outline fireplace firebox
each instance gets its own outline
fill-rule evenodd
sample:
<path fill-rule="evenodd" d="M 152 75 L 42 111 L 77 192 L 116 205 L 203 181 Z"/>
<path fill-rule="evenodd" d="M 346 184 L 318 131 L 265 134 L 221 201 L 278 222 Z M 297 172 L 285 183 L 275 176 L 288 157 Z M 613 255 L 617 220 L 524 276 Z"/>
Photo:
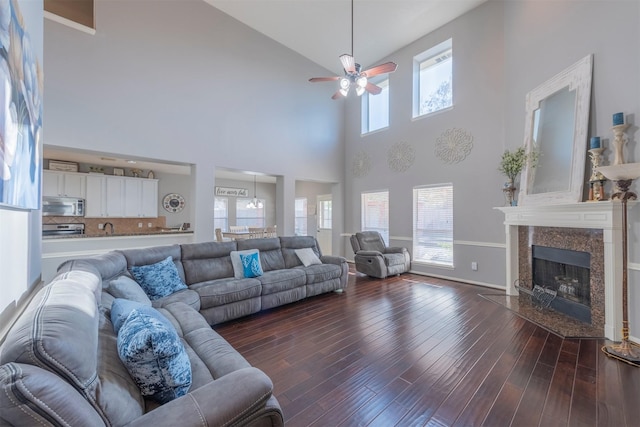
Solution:
<path fill-rule="evenodd" d="M 532 278 L 533 284 L 546 289 L 550 289 L 558 293 L 549 306 L 555 310 L 586 323 L 591 323 L 590 265 L 591 259 L 591 254 L 586 252 L 536 245 L 532 245 Z"/>

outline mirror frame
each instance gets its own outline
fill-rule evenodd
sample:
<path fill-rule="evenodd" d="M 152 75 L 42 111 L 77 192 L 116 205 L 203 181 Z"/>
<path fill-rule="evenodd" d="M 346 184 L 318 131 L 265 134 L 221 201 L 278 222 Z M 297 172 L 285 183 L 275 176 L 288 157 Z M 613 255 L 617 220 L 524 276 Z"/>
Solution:
<path fill-rule="evenodd" d="M 566 191 L 560 191 L 532 194 L 531 191 L 534 187 L 535 169 L 526 164 L 522 174 L 522 183 L 518 203 L 524 206 L 551 204 L 574 203 L 582 201 L 587 147 L 587 139 L 591 92 L 593 54 L 590 54 L 528 93 L 526 97 L 525 142 L 525 149 L 528 154 L 534 149 L 533 133 L 534 115 L 543 100 L 561 90 L 568 87 L 570 91 L 576 90 L 576 99 L 574 111 L 574 126 L 572 146 L 573 150 L 571 164 L 566 166 L 571 168 Z M 540 152 L 541 159 L 545 152 Z"/>

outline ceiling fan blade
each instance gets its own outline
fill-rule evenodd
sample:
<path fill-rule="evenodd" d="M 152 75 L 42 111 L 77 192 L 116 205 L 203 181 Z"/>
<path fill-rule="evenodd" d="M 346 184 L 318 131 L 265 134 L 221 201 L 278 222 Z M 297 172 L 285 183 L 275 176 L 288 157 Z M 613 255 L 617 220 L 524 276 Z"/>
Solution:
<path fill-rule="evenodd" d="M 344 54 L 339 57 L 345 71 L 345 72 L 350 73 L 355 73 L 356 71 L 355 66 L 355 62 L 354 57 L 348 54 Z"/>
<path fill-rule="evenodd" d="M 365 90 L 374 95 L 375 95 L 379 94 L 382 90 L 382 88 L 374 84 L 369 82 L 365 87 Z"/>
<path fill-rule="evenodd" d="M 312 82 L 317 82 L 336 81 L 338 80 L 342 77 L 335 76 L 333 77 L 318 77 L 310 78 L 309 81 Z"/>
<path fill-rule="evenodd" d="M 342 95 L 339 89 L 338 91 L 337 91 L 332 95 L 331 99 L 336 100 L 343 96 Z"/>
<path fill-rule="evenodd" d="M 367 77 L 372 77 L 381 74 L 394 72 L 397 68 L 397 64 L 393 62 L 388 62 L 383 64 L 378 65 L 371 68 L 362 72 L 362 74 L 366 74 Z"/>

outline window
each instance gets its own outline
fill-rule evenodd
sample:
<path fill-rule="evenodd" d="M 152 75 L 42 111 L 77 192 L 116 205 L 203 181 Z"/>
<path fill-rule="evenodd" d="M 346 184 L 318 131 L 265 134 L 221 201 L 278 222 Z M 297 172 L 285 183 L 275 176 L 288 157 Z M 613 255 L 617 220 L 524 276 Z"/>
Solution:
<path fill-rule="evenodd" d="M 367 92 L 362 96 L 362 120 L 361 133 L 364 134 L 378 130 L 389 126 L 389 80 L 388 78 L 381 81 L 371 81 L 383 89 L 377 96 Z"/>
<path fill-rule="evenodd" d="M 223 231 L 228 231 L 228 198 L 215 197 L 214 204 L 214 230 L 219 228 Z"/>
<path fill-rule="evenodd" d="M 326 199 L 322 200 L 319 196 L 318 205 L 318 224 L 319 228 L 324 229 L 332 229 L 332 200 Z"/>
<path fill-rule="evenodd" d="M 414 188 L 413 194 L 413 255 L 414 261 L 444 266 L 453 267 L 453 184 L 443 184 Z"/>
<path fill-rule="evenodd" d="M 247 204 L 253 200 L 252 198 L 236 198 L 236 225 L 252 227 L 266 227 L 265 210 L 265 200 L 259 199 L 262 202 L 263 208 L 247 208 Z"/>
<path fill-rule="evenodd" d="M 361 224 L 362 230 L 378 231 L 382 236 L 385 242 L 389 245 L 389 209 L 388 204 L 389 196 L 388 191 L 382 191 L 378 192 L 370 192 L 362 193 L 361 198 Z"/>
<path fill-rule="evenodd" d="M 307 198 L 295 198 L 295 207 L 294 232 L 296 236 L 304 236 L 308 235 L 307 228 Z"/>
<path fill-rule="evenodd" d="M 414 97 L 413 116 L 414 118 L 425 115 L 451 107 L 453 104 L 453 85 L 452 76 L 453 66 L 452 39 L 449 39 L 415 57 L 414 58 Z"/>

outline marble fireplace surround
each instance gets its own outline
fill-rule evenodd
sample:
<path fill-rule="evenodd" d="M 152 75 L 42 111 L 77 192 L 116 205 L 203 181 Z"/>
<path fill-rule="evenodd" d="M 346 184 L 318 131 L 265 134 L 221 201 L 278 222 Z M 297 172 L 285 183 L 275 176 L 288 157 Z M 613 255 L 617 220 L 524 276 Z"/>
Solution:
<path fill-rule="evenodd" d="M 506 295 L 519 295 L 515 285 L 517 280 L 522 278 L 522 274 L 530 276 L 530 267 L 520 272 L 521 254 L 523 248 L 523 256 L 528 258 L 522 262 L 530 262 L 530 244 L 558 244 L 561 248 L 577 250 L 587 250 L 592 254 L 591 269 L 592 305 L 592 326 L 604 326 L 604 337 L 616 341 L 621 341 L 622 315 L 622 205 L 619 201 L 602 201 L 555 205 L 503 207 L 497 209 L 505 214 L 506 252 Z M 581 242 L 594 236 L 598 243 Z M 637 203 L 632 202 L 628 204 L 630 212 Z M 544 229 L 550 226 L 554 229 Z M 602 288 L 605 292 L 602 298 Z"/>

